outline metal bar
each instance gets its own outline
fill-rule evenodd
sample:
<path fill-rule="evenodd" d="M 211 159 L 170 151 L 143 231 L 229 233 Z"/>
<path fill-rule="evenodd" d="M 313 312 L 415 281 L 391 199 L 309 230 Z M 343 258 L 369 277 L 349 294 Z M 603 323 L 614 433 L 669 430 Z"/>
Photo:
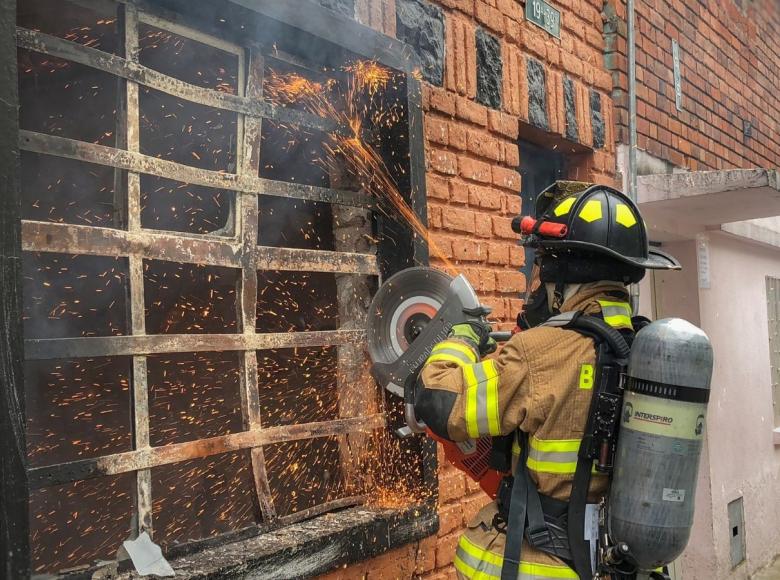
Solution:
<path fill-rule="evenodd" d="M 109 256 L 128 256 L 135 255 L 148 259 L 238 268 L 242 267 L 241 248 L 237 243 L 223 238 L 212 238 L 160 233 L 148 230 L 133 232 L 112 229 L 78 225 L 30 221 L 24 220 L 22 224 L 23 250 L 30 251 Z M 258 269 L 293 271 L 333 272 L 337 273 L 373 275 L 378 274 L 376 256 L 369 254 L 281 248 L 258 246 L 249 251 Z"/>
<path fill-rule="evenodd" d="M 285 516 L 280 517 L 278 520 L 279 524 L 283 526 L 294 524 L 332 511 L 363 504 L 367 501 L 368 495 L 355 495 L 326 502 L 298 512 Z"/>
<path fill-rule="evenodd" d="M 242 274 L 238 290 L 238 315 L 244 335 L 251 336 L 256 334 L 258 281 L 256 260 L 258 256 L 256 250 L 259 214 L 258 199 L 257 195 L 242 195 L 240 200 L 238 229 L 242 247 Z M 244 427 L 248 430 L 262 430 L 259 394 L 257 360 L 256 351 L 245 351 L 241 360 L 241 397 Z M 244 175 L 257 176 L 259 172 L 262 123 L 261 119 L 247 116 L 243 118 L 244 126 L 239 156 L 238 173 Z M 262 447 L 254 447 L 250 454 L 257 503 L 262 521 L 274 520 L 276 516 Z M 261 100 L 263 95 L 264 58 L 257 52 L 250 49 L 247 66 L 246 93 L 248 98 Z"/>
<path fill-rule="evenodd" d="M 426 174 L 423 130 L 422 87 L 421 83 L 413 74 L 408 74 L 406 78 L 407 86 L 408 130 L 408 139 L 410 162 L 410 205 L 423 224 L 427 226 L 427 211 Z M 429 260 L 429 250 L 427 242 L 423 236 L 415 235 L 413 239 L 413 259 L 415 264 L 428 266 Z"/>
<path fill-rule="evenodd" d="M 376 204 L 369 196 L 360 193 L 272 180 L 251 176 L 242 176 L 197 168 L 137 153 L 60 137 L 23 130 L 19 132 L 19 146 L 22 150 L 51 155 L 152 175 L 191 184 L 220 189 L 273 196 L 325 202 L 351 206 L 373 208 Z"/>
<path fill-rule="evenodd" d="M 629 149 L 628 172 L 628 195 L 635 203 L 637 200 L 637 115 L 636 92 L 636 49 L 635 26 L 635 7 L 634 0 L 627 0 L 627 40 L 628 62 L 628 89 L 629 111 Z M 640 303 L 640 284 L 631 284 L 629 289 L 630 293 L 630 302 L 633 312 L 638 312 Z"/>
<path fill-rule="evenodd" d="M 83 337 L 56 339 L 28 339 L 24 341 L 27 360 L 42 360 L 110 356 L 133 356 L 164 353 L 259 350 L 326 346 L 336 346 L 346 344 L 363 344 L 366 339 L 366 332 L 362 330 L 337 330 L 331 331 L 280 333 L 267 333 L 251 335 L 233 334 L 184 334 L 129 336 Z"/>
<path fill-rule="evenodd" d="M 379 271 L 376 256 L 368 254 L 358 254 L 346 252 L 339 252 L 266 247 L 258 246 L 256 250 L 256 265 L 259 270 L 307 271 L 377 275 Z"/>
<path fill-rule="evenodd" d="M 369 431 L 384 428 L 386 424 L 384 414 L 376 414 L 371 416 L 320 422 L 272 427 L 256 431 L 249 431 L 183 443 L 137 450 L 95 458 L 27 470 L 32 490 L 79 480 L 140 470 L 223 453 L 267 445 L 315 438 L 328 437 L 356 431 Z"/>
<path fill-rule="evenodd" d="M 17 56 L 13 39 L 17 0 L 0 0 L 0 288 L 0 412 L 0 469 L 3 473 L 0 482 L 0 578 L 29 578 L 31 561 L 29 528 L 29 490 L 25 469 L 27 459 L 23 349 L 21 239 L 19 222 L 20 218 L 19 154 L 17 142 L 19 111 Z"/>
<path fill-rule="evenodd" d="M 133 440 L 135 450 L 150 448 L 150 430 L 147 363 L 146 356 L 134 356 L 132 379 L 133 407 Z M 128 257 L 129 269 L 129 300 L 131 331 L 134 336 L 146 335 L 143 260 L 142 255 L 132 254 Z M 153 538 L 153 508 L 151 470 L 138 470 L 135 475 L 136 482 L 134 502 L 134 533 L 138 535 L 145 531 Z M 137 153 L 140 149 L 140 118 L 139 89 L 136 82 L 126 78 L 126 150 Z M 128 210 L 127 220 L 128 230 L 135 233 L 141 229 L 141 204 L 140 175 L 135 172 L 127 172 L 127 198 L 125 204 Z M 139 48 L 138 12 L 134 6 L 124 5 L 124 38 L 125 56 L 128 62 L 137 63 Z"/>
<path fill-rule="evenodd" d="M 292 109 L 277 106 L 271 103 L 203 88 L 166 75 L 132 61 L 83 45 L 39 32 L 17 27 L 16 31 L 17 45 L 22 48 L 64 59 L 133 81 L 139 84 L 197 104 L 257 117 L 265 117 L 281 123 L 293 124 L 328 133 L 337 132 L 349 135 L 349 128 L 345 128 L 330 120 Z"/>

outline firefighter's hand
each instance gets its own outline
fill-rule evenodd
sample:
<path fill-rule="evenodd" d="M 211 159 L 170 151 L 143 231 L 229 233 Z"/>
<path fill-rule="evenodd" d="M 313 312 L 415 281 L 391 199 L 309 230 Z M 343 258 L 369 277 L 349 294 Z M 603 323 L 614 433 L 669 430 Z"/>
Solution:
<path fill-rule="evenodd" d="M 478 351 L 480 356 L 484 356 L 495 351 L 497 347 L 496 341 L 490 337 L 491 327 L 487 322 L 483 322 L 469 321 L 471 322 L 454 325 L 449 336 L 466 341 L 474 346 Z"/>

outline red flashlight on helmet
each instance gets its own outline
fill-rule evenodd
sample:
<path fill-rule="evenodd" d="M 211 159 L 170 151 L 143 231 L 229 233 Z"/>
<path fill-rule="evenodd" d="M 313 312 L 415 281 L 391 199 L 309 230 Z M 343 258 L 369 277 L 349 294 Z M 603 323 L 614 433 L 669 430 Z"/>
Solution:
<path fill-rule="evenodd" d="M 558 238 L 563 238 L 566 236 L 568 229 L 566 224 L 557 223 L 544 221 L 540 222 L 531 216 L 518 216 L 512 220 L 512 228 L 516 233 L 524 235 L 538 234 L 545 237 Z"/>

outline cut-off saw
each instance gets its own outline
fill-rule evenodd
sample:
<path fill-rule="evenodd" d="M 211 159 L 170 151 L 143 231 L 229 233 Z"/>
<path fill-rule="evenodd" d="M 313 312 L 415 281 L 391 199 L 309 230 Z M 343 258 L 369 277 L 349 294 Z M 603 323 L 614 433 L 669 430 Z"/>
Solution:
<path fill-rule="evenodd" d="M 447 459 L 479 483 L 489 495 L 494 496 L 501 474 L 489 468 L 491 438 L 486 437 L 479 440 L 455 443 L 435 436 L 415 415 L 414 405 L 419 373 L 435 345 L 446 339 L 454 325 L 476 321 L 484 322 L 491 310 L 482 304 L 467 279 L 462 275 L 453 278 L 440 271 L 423 267 L 413 267 L 391 276 L 379 289 L 370 304 L 367 322 L 368 352 L 372 362 L 371 372 L 377 383 L 394 396 L 403 397 L 405 426 L 395 432 L 401 438 L 425 432 L 443 445 Z M 491 337 L 500 342 L 510 339 L 512 332 L 492 332 Z"/>

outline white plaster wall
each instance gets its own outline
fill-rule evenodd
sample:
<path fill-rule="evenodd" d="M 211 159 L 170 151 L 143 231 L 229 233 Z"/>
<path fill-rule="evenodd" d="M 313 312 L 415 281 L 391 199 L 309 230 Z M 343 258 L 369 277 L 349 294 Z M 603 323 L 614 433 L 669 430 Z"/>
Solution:
<path fill-rule="evenodd" d="M 708 552 L 692 546 L 683 566 L 685 580 L 712 579 L 743 579 L 769 563 L 780 550 L 780 448 L 775 447 L 772 440 L 773 418 L 765 285 L 765 275 L 780 277 L 780 251 L 713 232 L 710 236 L 711 289 L 699 289 L 700 325 L 711 338 L 715 354 L 715 362 L 708 425 L 708 465 L 711 493 L 711 521 L 716 574 L 700 574 L 697 568 L 710 569 L 710 563 L 700 560 Z M 730 531 L 727 516 L 727 503 L 741 495 L 744 499 L 747 561 L 735 569 L 731 570 L 729 544 Z"/>
<path fill-rule="evenodd" d="M 663 249 L 677 258 L 683 267 L 682 271 L 652 273 L 646 277 L 641 288 L 640 312 L 655 319 L 671 317 L 679 317 L 701 326 L 695 241 L 687 241 L 664 244 Z M 711 580 L 717 577 L 712 523 L 713 519 L 709 453 L 709 434 L 706 434 L 703 448 L 696 494 L 696 506 L 692 531 L 687 549 L 675 564 L 672 571 L 675 580 Z"/>

